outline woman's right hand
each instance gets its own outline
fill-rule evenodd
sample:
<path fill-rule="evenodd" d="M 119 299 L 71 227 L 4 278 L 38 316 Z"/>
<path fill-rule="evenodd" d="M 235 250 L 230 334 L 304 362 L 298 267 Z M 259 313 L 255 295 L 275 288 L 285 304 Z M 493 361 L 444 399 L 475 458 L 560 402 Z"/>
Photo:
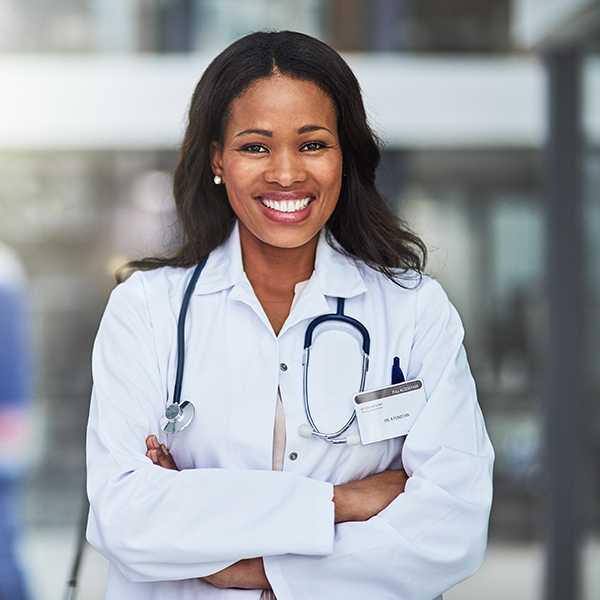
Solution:
<path fill-rule="evenodd" d="M 146 456 L 151 459 L 154 464 L 170 470 L 179 470 L 173 458 L 168 451 L 164 444 L 161 445 L 155 435 L 151 435 L 146 438 L 146 445 L 147 449 Z"/>
<path fill-rule="evenodd" d="M 363 479 L 339 485 L 334 486 L 335 523 L 340 523 L 352 521 L 365 521 L 376 515 L 389 505 L 398 496 L 403 493 L 408 476 L 404 470 L 389 470 L 368 476 Z"/>

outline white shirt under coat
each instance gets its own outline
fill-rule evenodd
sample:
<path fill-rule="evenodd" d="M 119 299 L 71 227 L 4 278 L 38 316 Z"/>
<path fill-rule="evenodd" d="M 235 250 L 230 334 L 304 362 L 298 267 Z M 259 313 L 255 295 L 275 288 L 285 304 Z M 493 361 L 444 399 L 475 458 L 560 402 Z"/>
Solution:
<path fill-rule="evenodd" d="M 135 274 L 113 291 L 100 327 L 93 354 L 94 385 L 88 431 L 88 492 L 91 504 L 87 539 L 111 562 L 106 597 L 111 600 L 259 599 L 260 590 L 221 590 L 199 579 L 244 558 L 264 557 L 264 568 L 278 600 L 361 599 L 431 600 L 477 570 L 484 560 L 491 495 L 492 450 L 484 424 L 463 346 L 463 330 L 459 317 L 439 285 L 427 277 L 407 290 L 333 249 L 321 234 L 313 274 L 277 337 L 243 270 L 237 225 L 228 241 L 212 253 L 191 297 L 186 327 L 186 361 L 182 397 L 195 403 L 196 416 L 187 429 L 168 436 L 158 425 L 172 394 L 176 365 L 176 328 L 182 297 L 193 269 L 164 268 Z M 345 313 L 361 321 L 371 334 L 370 364 L 365 390 L 390 385 L 393 357 L 398 356 L 407 379 L 422 378 L 428 402 L 407 436 L 365 446 L 333 445 L 299 436 L 297 427 L 306 422 L 302 398 L 302 360 L 304 332 L 311 319 L 336 310 L 336 297 L 346 298 Z M 311 408 L 318 427 L 328 432 L 339 428 L 352 414 L 351 393 L 359 387 L 361 356 L 358 345 L 347 333 L 334 330 L 317 337 L 311 358 L 309 378 Z M 405 492 L 369 521 L 334 525 L 333 486 L 391 468 L 404 468 L 409 476 Z M 278 386 L 284 404 L 287 442 L 283 472 L 272 471 L 273 433 Z M 153 433 L 169 447 L 181 472 L 162 469 L 145 457 L 145 438 Z"/>

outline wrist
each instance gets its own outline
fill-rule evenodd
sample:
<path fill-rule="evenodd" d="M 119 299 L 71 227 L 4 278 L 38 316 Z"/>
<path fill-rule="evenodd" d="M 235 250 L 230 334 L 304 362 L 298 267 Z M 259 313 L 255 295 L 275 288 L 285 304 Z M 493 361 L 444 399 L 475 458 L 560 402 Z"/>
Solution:
<path fill-rule="evenodd" d="M 353 516 L 351 513 L 351 503 L 348 498 L 348 484 L 341 484 L 334 486 L 333 500 L 334 504 L 334 520 L 335 524 L 354 520 Z"/>

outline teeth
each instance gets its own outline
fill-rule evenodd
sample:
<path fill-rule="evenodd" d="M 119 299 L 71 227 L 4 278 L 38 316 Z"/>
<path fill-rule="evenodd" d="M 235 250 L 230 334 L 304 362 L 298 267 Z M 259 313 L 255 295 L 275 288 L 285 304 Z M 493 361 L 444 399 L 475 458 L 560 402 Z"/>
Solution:
<path fill-rule="evenodd" d="M 307 207 L 310 202 L 310 197 L 301 200 L 291 201 L 273 201 L 265 199 L 261 199 L 262 204 L 269 208 L 281 212 L 295 212 L 303 209 Z"/>

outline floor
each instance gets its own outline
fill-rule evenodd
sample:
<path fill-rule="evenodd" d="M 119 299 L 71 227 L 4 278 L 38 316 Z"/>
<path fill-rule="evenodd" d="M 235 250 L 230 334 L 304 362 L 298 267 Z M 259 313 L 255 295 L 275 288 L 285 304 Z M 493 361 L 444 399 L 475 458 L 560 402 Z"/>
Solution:
<path fill-rule="evenodd" d="M 543 553 L 539 545 L 521 545 L 491 544 L 488 550 L 488 557 L 483 567 L 471 578 L 444 594 L 444 600 L 541 600 Z M 40 529 L 29 531 L 23 541 L 23 554 L 32 592 L 33 600 L 55 600 L 66 597 L 67 583 L 76 545 L 76 529 L 61 528 L 57 529 Z M 76 597 L 82 600 L 103 600 L 108 562 L 92 548 L 86 544 L 82 563 L 80 580 L 77 590 Z"/>

